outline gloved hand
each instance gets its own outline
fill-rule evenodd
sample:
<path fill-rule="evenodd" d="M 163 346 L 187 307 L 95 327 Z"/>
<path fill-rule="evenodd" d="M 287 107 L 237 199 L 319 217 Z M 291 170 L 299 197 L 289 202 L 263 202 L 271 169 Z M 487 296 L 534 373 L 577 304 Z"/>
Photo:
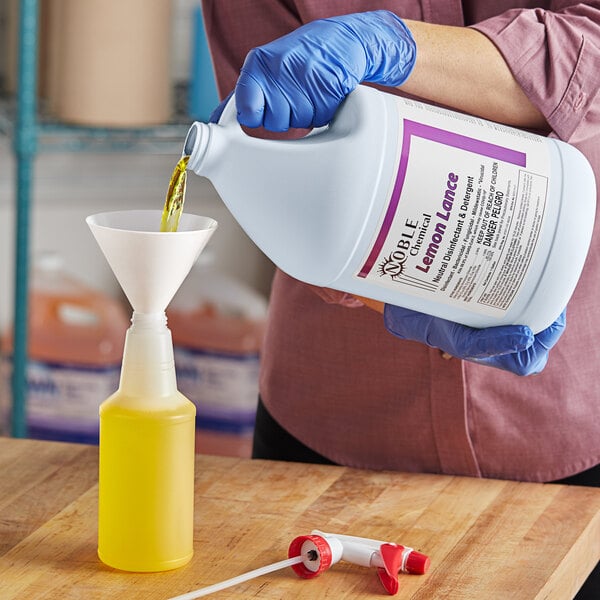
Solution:
<path fill-rule="evenodd" d="M 441 350 L 455 357 L 505 370 L 523 376 L 541 372 L 547 363 L 549 352 L 561 336 L 566 326 L 566 311 L 564 311 L 552 325 L 535 336 L 528 326 L 513 325 L 476 329 L 400 307 L 385 304 L 384 321 L 387 330 L 401 339 L 413 340 Z"/>
<path fill-rule="evenodd" d="M 304 128 L 323 126 L 330 122 L 337 108 L 347 95 L 361 82 L 369 82 L 398 87 L 408 78 L 416 61 L 416 45 L 410 32 L 402 20 L 391 12 L 380 10 L 335 17 L 313 21 L 274 41 L 250 51 L 245 60 L 235 89 L 238 121 L 249 128 L 262 126 L 273 131 L 287 131 L 289 127 Z"/>

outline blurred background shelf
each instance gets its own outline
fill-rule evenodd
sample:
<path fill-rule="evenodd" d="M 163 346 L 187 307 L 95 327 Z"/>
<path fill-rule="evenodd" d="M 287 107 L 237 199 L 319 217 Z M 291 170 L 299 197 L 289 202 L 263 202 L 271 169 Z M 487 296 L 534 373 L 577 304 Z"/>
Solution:
<path fill-rule="evenodd" d="M 6 44 L 4 53 L 0 48 L 0 174 L 0 213 L 10 219 L 0 219 L 0 252 L 9 259 L 0 261 L 0 277 L 9 280 L 0 287 L 0 325 L 11 291 L 13 296 L 11 326 L 14 332 L 10 392 L 11 415 L 8 433 L 16 437 L 27 437 L 26 401 L 27 389 L 29 286 L 30 256 L 41 249 L 61 252 L 83 279 L 107 291 L 114 282 L 84 223 L 86 214 L 125 208 L 161 208 L 170 176 L 191 121 L 204 116 L 191 110 L 199 98 L 213 108 L 218 101 L 205 37 L 197 35 L 202 24 L 199 0 L 85 0 L 4 0 L 0 5 L 0 43 Z M 219 221 L 219 235 L 213 238 L 218 266 L 267 295 L 273 267 L 234 221 L 207 180 L 190 177 L 185 210 L 211 216 Z M 135 85 L 156 87 L 156 80 L 161 86 L 156 94 L 143 90 L 136 96 L 143 101 L 140 112 L 160 115 L 145 122 L 160 123 L 149 126 L 137 126 L 143 119 L 130 110 L 117 126 L 105 127 L 100 120 L 82 125 L 90 111 L 111 112 L 121 99 L 113 94 Z M 129 58 L 129 52 L 115 53 L 112 25 L 124 26 L 132 54 L 151 63 L 151 76 L 139 81 L 130 78 L 138 71 L 123 66 L 119 56 Z M 68 38 L 86 44 L 90 38 L 100 36 L 103 31 L 97 63 L 70 48 L 65 50 Z M 98 88 L 93 79 L 94 93 L 84 92 L 81 80 L 97 77 L 99 70 L 110 76 L 120 69 L 122 81 Z M 63 45 L 61 57 L 71 70 L 56 76 L 57 44 Z M 148 12 L 172 10 L 170 19 L 162 18 L 146 18 Z M 94 6 L 98 11 L 95 19 L 80 14 Z M 171 30 L 169 49 L 165 47 L 165 26 Z M 208 70 L 213 90 L 201 79 Z M 98 89 L 112 94 L 99 101 Z M 128 117 L 136 125 L 127 126 Z"/>
<path fill-rule="evenodd" d="M 157 154 L 177 154 L 181 152 L 182 140 L 184 139 L 192 119 L 187 115 L 187 104 L 188 84 L 180 84 L 173 87 L 174 103 L 174 115 L 169 122 L 157 126 L 129 128 L 89 127 L 64 123 L 51 116 L 44 109 L 43 102 L 38 102 L 40 106 L 36 118 L 37 152 L 139 152 Z M 0 95 L 0 133 L 12 140 L 15 134 L 17 113 L 17 103 L 15 95 Z"/>

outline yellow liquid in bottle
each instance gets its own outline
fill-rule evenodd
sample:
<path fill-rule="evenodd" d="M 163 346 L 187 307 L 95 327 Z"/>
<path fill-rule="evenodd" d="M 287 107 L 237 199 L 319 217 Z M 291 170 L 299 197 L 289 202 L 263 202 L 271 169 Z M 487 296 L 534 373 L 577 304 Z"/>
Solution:
<path fill-rule="evenodd" d="M 177 230 L 185 199 L 187 167 L 190 156 L 185 156 L 179 160 L 175 167 L 171 177 L 167 193 L 161 220 L 160 229 L 161 232 L 175 232 Z"/>
<path fill-rule="evenodd" d="M 130 571 L 161 571 L 180 567 L 191 559 L 193 552 L 193 483 L 194 461 L 195 406 L 177 391 L 173 397 L 159 399 L 164 408 L 149 406 L 143 399 L 126 397 L 117 391 L 101 405 L 100 412 L 100 447 L 98 556 L 106 564 L 115 568 Z"/>

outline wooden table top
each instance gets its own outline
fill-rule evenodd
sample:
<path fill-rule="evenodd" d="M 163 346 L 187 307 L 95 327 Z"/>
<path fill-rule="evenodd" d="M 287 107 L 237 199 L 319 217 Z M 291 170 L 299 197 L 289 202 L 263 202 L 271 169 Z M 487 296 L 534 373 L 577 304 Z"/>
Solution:
<path fill-rule="evenodd" d="M 189 565 L 170 572 L 145 574 L 120 572 L 104 566 L 96 557 L 98 448 L 90 446 L 0 438 L 0 597 L 4 599 L 167 599 L 286 558 L 291 540 L 314 529 L 396 542 L 418 549 L 431 557 L 431 570 L 424 576 L 401 574 L 399 599 L 564 599 L 572 597 L 600 557 L 600 489 L 432 475 L 365 471 L 339 467 L 297 464 L 199 455 L 196 462 L 195 554 Z M 288 568 L 208 596 L 217 599 L 381 598 L 386 597 L 374 570 L 343 562 L 313 580 L 301 580 Z"/>

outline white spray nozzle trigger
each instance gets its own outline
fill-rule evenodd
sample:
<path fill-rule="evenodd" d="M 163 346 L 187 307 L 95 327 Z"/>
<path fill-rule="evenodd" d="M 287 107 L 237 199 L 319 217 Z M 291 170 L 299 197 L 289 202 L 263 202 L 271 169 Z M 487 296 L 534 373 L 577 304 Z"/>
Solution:
<path fill-rule="evenodd" d="M 293 539 L 288 549 L 288 559 L 271 564 L 216 584 L 169 599 L 172 600 L 194 600 L 271 572 L 290 566 L 298 576 L 307 579 L 314 578 L 341 560 L 345 560 L 354 564 L 377 567 L 379 577 L 387 592 L 392 595 L 398 591 L 399 586 L 397 576 L 399 572 L 418 573 L 427 572 L 430 558 L 410 548 L 391 543 L 345 535 L 326 533 L 315 530 L 309 535 L 302 535 Z"/>
<path fill-rule="evenodd" d="M 326 533 L 315 529 L 310 534 L 321 537 L 331 544 L 335 541 L 343 546 L 341 559 L 354 564 L 369 567 L 376 567 L 380 581 L 390 595 L 396 594 L 399 588 L 397 576 L 401 572 L 417 574 L 424 574 L 428 570 L 430 561 L 427 556 L 409 547 L 382 541 L 339 534 Z"/>

